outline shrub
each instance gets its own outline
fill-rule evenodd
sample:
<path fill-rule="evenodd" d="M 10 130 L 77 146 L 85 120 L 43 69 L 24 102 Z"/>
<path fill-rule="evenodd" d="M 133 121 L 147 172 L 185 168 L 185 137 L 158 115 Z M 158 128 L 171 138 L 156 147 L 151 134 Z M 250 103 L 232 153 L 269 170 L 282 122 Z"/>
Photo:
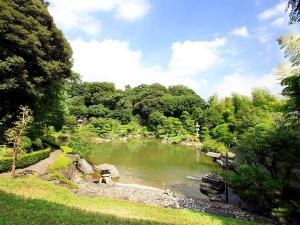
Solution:
<path fill-rule="evenodd" d="M 211 139 L 209 139 L 205 141 L 202 147 L 203 150 L 205 151 L 209 151 L 221 153 L 223 155 L 224 155 L 229 151 L 227 147 L 226 147 L 224 143 L 220 142 L 216 142 L 218 141 Z"/>
<path fill-rule="evenodd" d="M 24 168 L 31 165 L 36 163 L 45 158 L 49 157 L 51 150 L 49 147 L 48 149 L 34 152 L 27 154 L 21 155 L 17 158 L 16 167 L 19 168 Z M 12 157 L 2 157 L 4 158 L 0 159 L 0 172 L 5 172 L 10 170 L 11 169 L 12 161 Z"/>
<path fill-rule="evenodd" d="M 63 133 L 65 134 L 60 134 L 56 139 L 56 143 L 63 145 L 63 144 L 67 144 L 68 140 L 69 142 L 70 136 L 70 135 Z"/>
<path fill-rule="evenodd" d="M 40 138 L 36 138 L 32 144 L 33 144 L 34 149 L 42 149 L 44 147 L 43 144 L 42 140 Z"/>
<path fill-rule="evenodd" d="M 96 141 L 97 135 L 89 130 L 89 127 L 85 126 L 78 129 L 72 134 L 70 142 L 70 147 L 74 148 L 73 149 L 73 152 L 76 153 L 80 154 L 80 156 L 84 158 L 88 157 L 92 153 L 95 148 L 97 148 Z"/>
<path fill-rule="evenodd" d="M 0 148 L 0 157 L 12 157 L 13 151 L 13 149 L 11 148 L 9 148 L 5 146 L 5 147 Z"/>
<path fill-rule="evenodd" d="M 60 148 L 65 154 L 69 154 L 73 153 L 73 149 L 71 147 L 65 146 L 60 146 Z"/>
<path fill-rule="evenodd" d="M 58 172 L 52 172 L 54 173 L 50 173 L 50 177 L 53 179 L 60 181 L 60 182 L 68 185 L 72 188 L 74 189 L 78 189 L 78 188 L 77 184 L 69 180 L 62 174 Z"/>
<path fill-rule="evenodd" d="M 26 150 L 24 151 L 28 152 L 30 151 L 32 146 L 32 142 L 30 138 L 26 136 L 22 136 L 24 137 L 21 137 L 21 149 Z"/>
<path fill-rule="evenodd" d="M 60 155 L 49 167 L 48 170 L 51 172 L 61 169 L 65 169 L 66 168 L 70 165 L 71 165 L 73 161 L 64 154 Z"/>

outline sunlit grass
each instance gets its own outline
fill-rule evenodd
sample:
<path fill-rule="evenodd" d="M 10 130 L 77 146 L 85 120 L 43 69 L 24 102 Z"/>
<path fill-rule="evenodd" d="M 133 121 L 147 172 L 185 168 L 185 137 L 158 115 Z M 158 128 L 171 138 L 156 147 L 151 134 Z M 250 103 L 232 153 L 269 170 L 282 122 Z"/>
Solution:
<path fill-rule="evenodd" d="M 246 225 L 255 223 L 219 217 L 203 213 L 185 210 L 161 208 L 123 200 L 118 200 L 106 198 L 93 198 L 79 197 L 66 188 L 62 187 L 56 186 L 50 182 L 40 180 L 39 178 L 33 176 L 13 179 L 5 176 L 0 176 L 0 201 L 1 205 L 0 210 L 0 224 L 168 224 L 189 225 L 196 224 L 217 225 L 226 224 L 230 225 L 241 224 Z"/>

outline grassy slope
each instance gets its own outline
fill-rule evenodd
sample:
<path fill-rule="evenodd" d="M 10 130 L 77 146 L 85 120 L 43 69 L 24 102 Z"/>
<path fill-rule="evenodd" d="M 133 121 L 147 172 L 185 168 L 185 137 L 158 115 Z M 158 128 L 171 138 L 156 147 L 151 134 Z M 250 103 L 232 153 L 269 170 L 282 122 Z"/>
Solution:
<path fill-rule="evenodd" d="M 216 225 L 226 224 L 230 225 L 241 224 L 245 225 L 254 223 L 219 217 L 188 210 L 181 210 L 161 208 L 123 200 L 117 200 L 105 198 L 90 198 L 78 197 L 66 188 L 56 186 L 49 182 L 43 181 L 33 176 L 13 179 L 5 176 L 0 176 L 0 224 L 11 225 L 19 224 L 17 225 L 56 224 L 94 224 L 116 225 L 119 224 L 134 224 L 138 225 L 151 224 L 166 224 L 191 225 L 195 224 Z"/>

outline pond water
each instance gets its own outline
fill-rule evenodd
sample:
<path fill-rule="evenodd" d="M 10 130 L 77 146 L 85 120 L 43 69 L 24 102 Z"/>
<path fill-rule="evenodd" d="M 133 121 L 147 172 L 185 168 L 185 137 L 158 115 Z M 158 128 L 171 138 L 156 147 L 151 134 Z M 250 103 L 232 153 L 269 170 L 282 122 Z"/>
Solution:
<path fill-rule="evenodd" d="M 91 162 L 95 165 L 98 164 L 106 163 L 115 165 L 119 171 L 121 175 L 119 182 L 124 183 L 133 183 L 151 186 L 164 189 L 169 189 L 175 192 L 181 193 L 189 197 L 208 198 L 199 192 L 199 181 L 192 178 L 199 178 L 206 173 L 217 173 L 221 171 L 221 168 L 209 157 L 193 148 L 180 145 L 173 145 L 161 144 L 160 140 L 152 139 L 143 139 L 141 140 L 129 140 L 128 143 L 117 142 L 101 143 L 97 149 L 92 154 L 89 160 Z"/>

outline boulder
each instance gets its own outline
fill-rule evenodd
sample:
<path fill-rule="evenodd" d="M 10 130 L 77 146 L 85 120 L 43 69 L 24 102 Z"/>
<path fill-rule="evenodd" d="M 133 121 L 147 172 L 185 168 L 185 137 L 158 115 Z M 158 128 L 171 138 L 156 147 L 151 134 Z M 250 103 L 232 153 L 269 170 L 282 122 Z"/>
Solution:
<path fill-rule="evenodd" d="M 84 159 L 80 159 L 78 162 L 78 165 L 77 166 L 79 170 L 85 174 L 92 175 L 94 172 L 94 170 L 92 166 Z"/>
<path fill-rule="evenodd" d="M 115 166 L 110 164 L 102 164 L 94 166 L 95 170 L 100 172 L 104 170 L 108 170 L 110 173 L 111 178 L 119 178 L 120 176 L 119 172 Z"/>
<path fill-rule="evenodd" d="M 66 178 L 70 180 L 74 179 L 77 175 L 77 170 L 75 165 L 73 164 L 67 168 L 63 169 L 62 168 L 59 172 L 63 174 Z"/>
<path fill-rule="evenodd" d="M 67 154 L 66 156 L 72 160 L 73 162 L 77 162 L 80 158 L 79 154 Z"/>
<path fill-rule="evenodd" d="M 228 152 L 227 156 L 228 154 L 228 158 L 233 159 L 237 156 L 232 152 Z"/>
<path fill-rule="evenodd" d="M 210 174 L 206 174 L 208 175 L 203 176 L 200 183 L 200 191 L 205 194 L 219 194 L 225 191 L 225 184 L 223 179 L 222 177 Z"/>
<path fill-rule="evenodd" d="M 218 158 L 222 155 L 220 153 L 212 152 L 207 152 L 206 155 L 213 158 Z"/>

